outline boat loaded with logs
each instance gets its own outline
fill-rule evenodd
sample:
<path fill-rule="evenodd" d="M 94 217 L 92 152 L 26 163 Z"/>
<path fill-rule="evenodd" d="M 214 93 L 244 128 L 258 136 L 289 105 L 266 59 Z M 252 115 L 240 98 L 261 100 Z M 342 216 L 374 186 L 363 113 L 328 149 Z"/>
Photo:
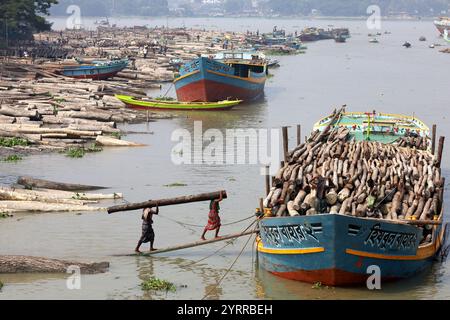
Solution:
<path fill-rule="evenodd" d="M 362 284 L 367 282 L 369 266 L 379 266 L 383 281 L 393 280 L 411 277 L 429 266 L 433 260 L 444 255 L 443 245 L 447 237 L 447 225 L 443 221 L 443 195 L 445 183 L 440 167 L 444 142 L 444 137 L 440 138 L 437 152 L 435 152 L 435 125 L 430 139 L 428 127 L 415 117 L 372 112 L 366 113 L 348 113 L 342 108 L 315 124 L 313 132 L 305 142 L 288 152 L 287 127 L 283 128 L 285 161 L 272 181 L 272 186 L 266 181 L 267 194 L 261 205 L 265 216 L 259 222 L 260 233 L 256 241 L 260 265 L 271 273 L 285 278 L 333 286 Z"/>

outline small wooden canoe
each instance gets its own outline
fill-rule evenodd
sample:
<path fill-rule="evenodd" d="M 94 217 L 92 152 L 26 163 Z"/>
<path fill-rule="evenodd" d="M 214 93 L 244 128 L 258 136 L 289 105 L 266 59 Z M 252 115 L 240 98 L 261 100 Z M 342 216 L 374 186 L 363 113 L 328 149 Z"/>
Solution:
<path fill-rule="evenodd" d="M 116 98 L 125 103 L 127 107 L 134 109 L 146 110 L 147 109 L 159 109 L 182 110 L 222 110 L 231 108 L 243 101 L 241 100 L 226 100 L 215 102 L 185 102 L 173 101 L 151 100 L 140 100 L 130 96 L 122 95 L 115 95 Z"/>

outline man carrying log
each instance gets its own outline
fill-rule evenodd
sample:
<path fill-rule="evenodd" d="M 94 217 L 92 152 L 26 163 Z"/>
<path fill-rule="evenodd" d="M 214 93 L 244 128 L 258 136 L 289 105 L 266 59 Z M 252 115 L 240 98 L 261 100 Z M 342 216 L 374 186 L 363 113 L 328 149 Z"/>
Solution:
<path fill-rule="evenodd" d="M 154 231 L 152 227 L 153 222 L 152 218 L 154 214 L 158 215 L 159 211 L 159 208 L 157 204 L 156 206 L 156 210 L 154 210 L 150 207 L 147 207 L 143 209 L 142 220 L 143 220 L 142 225 L 142 233 L 141 237 L 138 242 L 136 249 L 135 247 L 135 252 L 140 253 L 140 246 L 144 243 L 150 242 L 150 251 L 154 251 L 157 250 L 153 247 L 155 234 L 154 235 Z"/>
<path fill-rule="evenodd" d="M 223 194 L 221 190 L 219 198 L 211 200 L 210 203 L 210 211 L 208 215 L 208 222 L 204 229 L 204 230 L 201 237 L 202 240 L 206 240 L 205 235 L 208 230 L 216 230 L 215 237 L 216 238 L 220 237 L 218 235 L 220 230 L 221 224 L 220 216 L 219 215 L 220 207 L 219 202 L 223 200 Z"/>

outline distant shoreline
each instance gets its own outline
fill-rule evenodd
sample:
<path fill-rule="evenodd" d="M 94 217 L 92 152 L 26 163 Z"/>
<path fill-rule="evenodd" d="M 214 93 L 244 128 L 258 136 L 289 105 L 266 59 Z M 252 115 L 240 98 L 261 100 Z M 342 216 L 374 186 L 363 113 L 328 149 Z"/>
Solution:
<path fill-rule="evenodd" d="M 272 16 L 246 16 L 238 15 L 216 16 L 137 16 L 117 15 L 112 16 L 108 16 L 108 18 L 131 18 L 146 19 L 144 18 L 153 19 L 196 19 L 200 18 L 217 19 L 224 19 L 229 18 L 240 19 L 238 18 L 247 19 L 267 19 L 292 20 L 296 19 L 305 20 L 353 20 L 358 21 L 363 20 L 367 20 L 370 16 L 278 16 L 280 17 Z M 432 21 L 438 18 L 436 17 L 408 17 L 386 16 L 381 16 L 381 19 L 385 21 Z M 58 15 L 51 16 L 45 17 L 48 19 L 57 18 L 55 19 L 67 18 L 71 15 L 56 16 Z M 106 18 L 103 16 L 93 16 L 85 15 L 82 17 L 91 19 L 96 18 Z"/>

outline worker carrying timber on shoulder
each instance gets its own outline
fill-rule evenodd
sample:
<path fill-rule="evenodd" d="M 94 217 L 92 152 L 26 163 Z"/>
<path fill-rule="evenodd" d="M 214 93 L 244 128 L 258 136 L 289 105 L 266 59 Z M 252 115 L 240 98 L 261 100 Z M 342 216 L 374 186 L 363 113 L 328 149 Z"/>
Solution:
<path fill-rule="evenodd" d="M 219 202 L 223 200 L 223 197 L 222 190 L 218 199 L 215 199 L 211 200 L 210 205 L 210 210 L 208 216 L 208 222 L 204 229 L 204 230 L 201 237 L 202 240 L 206 240 L 205 235 L 207 231 L 216 230 L 215 237 L 216 238 L 220 237 L 218 235 L 220 230 L 221 224 L 221 220 L 219 215 L 220 207 Z"/>
<path fill-rule="evenodd" d="M 157 204 L 156 206 L 156 210 L 154 210 L 150 207 L 147 207 L 143 209 L 142 220 L 143 220 L 142 225 L 142 233 L 141 237 L 138 242 L 136 249 L 135 247 L 135 252 L 139 253 L 140 251 L 140 246 L 144 243 L 150 242 L 150 251 L 154 251 L 157 250 L 153 247 L 155 235 L 154 232 L 152 225 L 153 224 L 153 220 L 152 218 L 154 214 L 158 216 L 159 210 L 159 208 Z"/>

